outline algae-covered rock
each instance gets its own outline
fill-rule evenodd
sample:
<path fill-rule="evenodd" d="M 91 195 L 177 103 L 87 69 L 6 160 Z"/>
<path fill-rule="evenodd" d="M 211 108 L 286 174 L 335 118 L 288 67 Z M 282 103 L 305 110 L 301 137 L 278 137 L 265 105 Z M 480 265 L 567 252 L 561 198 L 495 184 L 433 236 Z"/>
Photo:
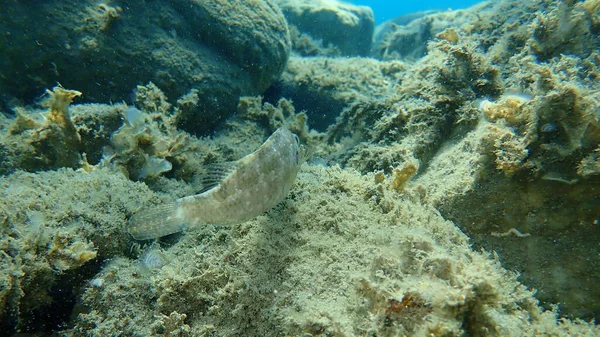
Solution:
<path fill-rule="evenodd" d="M 370 56 L 383 60 L 395 60 L 414 61 L 426 55 L 428 51 L 427 44 L 439 37 L 457 43 L 460 39 L 460 34 L 454 29 L 478 21 L 478 16 L 482 13 L 497 12 L 490 2 L 485 2 L 465 10 L 444 11 L 434 10 L 416 13 L 411 13 L 380 24 L 376 29 L 376 33 Z"/>
<path fill-rule="evenodd" d="M 367 56 L 370 50 L 374 28 L 374 16 L 371 8 L 333 0 L 276 0 L 291 27 L 293 49 L 301 55 L 306 56 L 324 55 L 333 56 Z"/>
<path fill-rule="evenodd" d="M 68 90 L 59 85 L 46 92 L 47 96 L 43 103 L 49 109 L 41 114 L 38 110 L 33 113 L 21 108 L 17 109 L 16 118 L 12 119 L 3 119 L 0 131 L 0 142 L 4 150 L 4 160 L 8 163 L 7 170 L 0 170 L 0 174 L 6 174 L 11 172 L 16 168 L 29 171 L 34 171 L 67 167 L 76 168 L 81 164 L 83 147 L 81 135 L 69 111 L 69 106 L 74 98 L 81 96 L 81 92 L 74 90 Z"/>
<path fill-rule="evenodd" d="M 206 225 L 190 230 L 174 245 L 163 250 L 165 264 L 150 266 L 146 260 L 114 259 L 96 277 L 100 281 L 85 288 L 80 306 L 93 310 L 81 310 L 66 336 L 108 334 L 116 323 L 123 334 L 175 331 L 191 335 L 248 336 L 287 335 L 293 336 L 318 335 L 358 336 L 369 335 L 522 336 L 537 333 L 551 333 L 557 336 L 576 334 L 591 336 L 600 332 L 596 327 L 565 320 L 557 324 L 555 312 L 541 310 L 531 292 L 518 282 L 514 273 L 507 272 L 488 254 L 471 250 L 467 237 L 429 205 L 421 203 L 419 195 L 409 191 L 396 191 L 393 182 L 376 182 L 373 174 L 363 176 L 352 170 L 305 165 L 289 198 L 277 208 L 248 222 L 230 227 Z"/>
<path fill-rule="evenodd" d="M 0 331 L 7 332 L 34 330 L 44 325 L 58 324 L 67 318 L 72 309 L 77 290 L 87 279 L 97 272 L 103 260 L 128 253 L 129 239 L 123 229 L 128 216 L 148 197 L 148 189 L 106 169 L 89 172 L 63 169 L 54 172 L 32 173 L 18 172 L 0 179 L 0 250 L 0 282 L 2 286 L 0 293 Z"/>
<path fill-rule="evenodd" d="M 381 46 L 384 39 L 389 39 L 389 34 L 396 32 L 400 28 L 408 25 L 412 22 L 420 19 L 428 15 L 440 12 L 440 10 L 433 9 L 435 10 L 428 10 L 424 11 L 407 13 L 378 24 L 375 28 L 371 55 L 373 57 L 382 58 L 381 56 L 377 57 L 376 52 Z M 407 49 L 413 48 L 418 50 L 420 47 L 413 45 L 406 45 Z"/>
<path fill-rule="evenodd" d="M 287 67 L 280 79 L 269 91 L 266 96 L 274 100 L 283 97 L 292 99 L 297 109 L 306 111 L 309 118 L 310 126 L 318 130 L 323 131 L 333 124 L 342 111 L 352 105 L 367 102 L 373 103 L 384 99 L 397 92 L 400 79 L 407 66 L 401 62 L 381 62 L 373 59 L 363 58 L 291 57 Z M 361 133 L 360 129 L 354 130 Z"/>
<path fill-rule="evenodd" d="M 417 162 L 419 170 L 405 188 L 420 190 L 423 197 L 471 236 L 478 245 L 499 252 L 501 261 L 511 269 L 521 272 L 524 283 L 539 290 L 538 296 L 548 308 L 553 303 L 561 303 L 562 314 L 594 319 L 600 311 L 600 297 L 593 284 L 598 278 L 597 240 L 598 197 L 597 150 L 600 142 L 598 81 L 599 67 L 597 48 L 598 42 L 594 16 L 588 13 L 598 10 L 588 2 L 564 2 L 538 1 L 519 5 L 514 2 L 491 4 L 473 16 L 477 8 L 465 10 L 467 21 L 461 20 L 428 42 L 427 54 L 413 63 L 405 63 L 394 92 L 377 100 L 362 99 L 344 108 L 333 126 L 328 129 L 328 137 L 332 145 L 329 160 L 342 162 L 364 172 L 381 171 L 389 176 L 412 162 Z M 559 40 L 578 35 L 561 46 L 541 35 L 542 30 L 547 34 L 562 34 Z M 305 80 L 315 92 L 331 90 L 324 82 Z M 549 31 L 547 24 L 558 25 L 566 30 Z M 375 79 L 379 74 L 378 70 L 365 68 Z M 587 27 L 579 37 L 575 27 Z M 296 81 L 301 93 L 303 82 Z"/>
<path fill-rule="evenodd" d="M 30 103 L 47 87 L 52 87 L 57 81 L 70 88 L 76 88 L 83 93 L 86 101 L 107 103 L 125 100 L 136 85 L 152 81 L 161 88 L 172 102 L 194 89 L 199 91 L 200 101 L 196 109 L 180 117 L 180 126 L 195 133 L 203 133 L 234 111 L 239 95 L 252 95 L 261 93 L 277 78 L 285 66 L 290 48 L 289 34 L 285 20 L 279 9 L 269 0 L 248 2 L 238 0 L 222 1 L 181 0 L 168 2 L 138 1 L 119 5 L 87 0 L 74 2 L 46 1 L 42 3 L 12 2 L 0 15 L 0 29 L 4 32 L 0 38 L 5 60 L 0 67 L 3 76 L 0 87 L 4 97 L 12 97 Z"/>
<path fill-rule="evenodd" d="M 493 2 L 459 12 L 447 11 L 421 17 L 427 24 L 408 34 L 390 34 L 404 29 L 389 27 L 390 36 L 424 38 L 411 45 L 393 45 L 384 59 L 323 57 L 341 54 L 336 44 L 293 27 L 296 51 L 281 79 L 264 96 L 237 97 L 245 88 L 266 88 L 278 75 L 288 51 L 285 22 L 270 1 L 182 1 L 97 4 L 46 2 L 34 11 L 27 2 L 14 2 L 1 15 L 0 26 L 15 30 L 21 24 L 4 18 L 7 14 L 29 18 L 53 11 L 43 35 L 59 34 L 62 48 L 40 42 L 23 45 L 22 52 L 37 56 L 37 48 L 59 61 L 48 66 L 30 62 L 23 83 L 60 75 L 82 85 L 53 88 L 49 107 L 22 107 L 0 118 L 0 335 L 57 333 L 66 336 L 522 336 L 598 336 L 597 316 L 600 311 L 598 233 L 600 194 L 600 74 L 598 0 L 572 1 Z M 201 224 L 154 242 L 135 242 L 125 231 L 128 217 L 135 211 L 202 192 L 207 163 L 235 161 L 253 150 L 281 125 L 293 130 L 314 156 L 302 168 L 288 198 L 267 213 L 238 224 Z M 198 138 L 181 130 L 203 121 L 196 114 L 210 104 L 220 116 L 219 92 L 237 109 L 206 137 Z M 341 20 L 360 19 L 353 6 L 327 1 L 293 1 L 300 8 L 319 8 Z M 17 86 L 8 75 L 0 87 L 0 96 L 8 102 L 15 93 L 44 91 Z M 101 100 L 129 95 L 135 87 L 130 103 L 68 105 L 71 98 Z M 74 60 L 86 54 L 86 73 L 63 72 L 66 56 Z M 48 152 L 35 147 L 39 135 L 52 135 Z M 122 46 L 140 48 L 151 53 L 140 56 Z M 143 38 L 126 42 L 124 33 Z M 200 63 L 209 54 L 217 63 Z M 107 70 L 105 61 L 113 61 L 117 68 Z M 5 33 L 0 42 L 17 38 Z M 271 20 L 263 9 L 279 18 Z"/>

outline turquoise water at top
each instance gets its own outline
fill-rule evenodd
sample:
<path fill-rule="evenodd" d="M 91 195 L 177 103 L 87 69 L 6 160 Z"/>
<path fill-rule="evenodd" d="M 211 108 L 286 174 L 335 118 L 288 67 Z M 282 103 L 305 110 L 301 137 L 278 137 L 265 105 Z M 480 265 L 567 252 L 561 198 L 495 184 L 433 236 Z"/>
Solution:
<path fill-rule="evenodd" d="M 404 1 L 382 0 L 357 0 L 353 1 L 346 1 L 354 4 L 368 6 L 374 10 L 376 24 L 378 24 L 398 16 L 409 13 L 427 10 L 438 9 L 460 9 L 469 7 L 477 3 L 482 2 L 481 0 L 437 0 L 415 1 Z"/>

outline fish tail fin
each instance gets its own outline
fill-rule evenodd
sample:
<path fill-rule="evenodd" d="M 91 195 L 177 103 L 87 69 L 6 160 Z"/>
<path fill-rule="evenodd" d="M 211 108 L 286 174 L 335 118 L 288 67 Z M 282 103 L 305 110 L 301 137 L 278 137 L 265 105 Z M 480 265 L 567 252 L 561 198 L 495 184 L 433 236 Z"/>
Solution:
<path fill-rule="evenodd" d="M 184 224 L 184 220 L 182 216 L 177 203 L 169 203 L 161 205 L 143 209 L 133 215 L 129 220 L 127 230 L 134 239 L 141 240 L 155 239 L 167 235 L 179 232 L 185 229 Z"/>

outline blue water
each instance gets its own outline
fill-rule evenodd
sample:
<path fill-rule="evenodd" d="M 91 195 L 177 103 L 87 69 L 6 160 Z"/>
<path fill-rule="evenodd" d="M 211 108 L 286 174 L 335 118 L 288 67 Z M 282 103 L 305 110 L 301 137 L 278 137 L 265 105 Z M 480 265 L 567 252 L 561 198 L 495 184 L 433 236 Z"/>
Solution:
<path fill-rule="evenodd" d="M 354 4 L 368 6 L 374 10 L 376 24 L 378 24 L 398 16 L 404 14 L 426 10 L 437 9 L 460 9 L 469 7 L 477 3 L 482 2 L 481 0 L 428 0 L 420 1 L 368 0 L 357 0 L 353 1 L 346 1 Z"/>

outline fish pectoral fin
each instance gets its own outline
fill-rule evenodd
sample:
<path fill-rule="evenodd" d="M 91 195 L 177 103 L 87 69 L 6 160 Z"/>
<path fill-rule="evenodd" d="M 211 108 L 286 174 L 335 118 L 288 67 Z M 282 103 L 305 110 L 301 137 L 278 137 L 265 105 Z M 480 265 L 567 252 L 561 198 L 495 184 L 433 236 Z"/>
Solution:
<path fill-rule="evenodd" d="M 230 173 L 236 170 L 239 164 L 239 161 L 231 161 L 233 162 L 212 163 L 204 166 L 205 173 L 201 177 L 202 187 L 198 194 L 203 193 L 215 187 L 221 183 Z"/>

